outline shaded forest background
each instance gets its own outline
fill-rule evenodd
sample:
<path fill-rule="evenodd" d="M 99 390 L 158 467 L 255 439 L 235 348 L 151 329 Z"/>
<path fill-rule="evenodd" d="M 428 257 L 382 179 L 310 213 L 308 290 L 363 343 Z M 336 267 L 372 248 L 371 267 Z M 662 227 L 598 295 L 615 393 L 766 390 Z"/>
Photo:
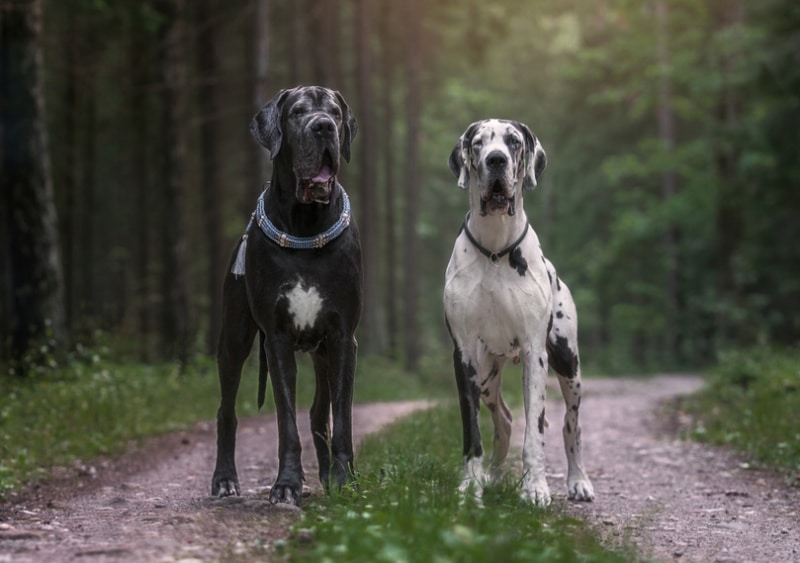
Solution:
<path fill-rule="evenodd" d="M 339 176 L 351 197 L 362 234 L 366 267 L 366 307 L 358 335 L 361 353 L 394 357 L 413 371 L 426 356 L 450 353 L 440 305 L 444 271 L 468 202 L 446 166 L 451 148 L 468 123 L 489 116 L 517 119 L 530 125 L 548 152 L 548 167 L 537 190 L 526 197 L 526 211 L 552 261 L 575 294 L 580 315 L 582 357 L 593 369 L 607 371 L 673 369 L 709 365 L 720 350 L 757 344 L 797 345 L 800 333 L 800 3 L 787 0 L 541 0 L 438 0 L 0 0 L 0 179 L 0 364 L 46 361 L 60 347 L 91 346 L 100 335 L 119 352 L 152 362 L 212 354 L 219 326 L 221 279 L 270 168 L 267 155 L 249 135 L 252 114 L 281 88 L 312 82 L 341 90 L 360 122 L 352 159 Z"/>

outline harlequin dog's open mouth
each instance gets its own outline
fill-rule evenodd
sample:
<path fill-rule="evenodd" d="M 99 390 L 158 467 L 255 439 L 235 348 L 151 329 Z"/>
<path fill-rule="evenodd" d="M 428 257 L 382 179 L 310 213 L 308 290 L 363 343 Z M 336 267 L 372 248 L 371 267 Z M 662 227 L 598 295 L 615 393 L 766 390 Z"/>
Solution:
<path fill-rule="evenodd" d="M 481 199 L 481 215 L 501 215 L 507 213 L 512 216 L 515 214 L 515 205 L 513 197 L 509 198 L 506 194 L 505 184 L 501 179 L 496 179 L 490 182 L 489 189 L 485 191 Z"/>

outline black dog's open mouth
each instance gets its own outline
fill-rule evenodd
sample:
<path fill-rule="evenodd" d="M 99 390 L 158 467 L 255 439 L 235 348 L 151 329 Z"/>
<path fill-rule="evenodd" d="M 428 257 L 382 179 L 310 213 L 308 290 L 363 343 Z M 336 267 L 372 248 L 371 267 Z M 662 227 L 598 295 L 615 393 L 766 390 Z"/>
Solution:
<path fill-rule="evenodd" d="M 515 206 L 514 199 L 506 196 L 505 184 L 501 180 L 497 179 L 490 182 L 490 188 L 481 199 L 481 215 L 495 215 L 507 213 L 512 216 L 515 214 Z"/>
<path fill-rule="evenodd" d="M 326 149 L 323 155 L 320 168 L 313 177 L 301 180 L 301 186 L 303 190 L 303 199 L 305 203 L 310 203 L 314 202 L 326 204 L 329 202 L 336 172 L 332 157 Z"/>

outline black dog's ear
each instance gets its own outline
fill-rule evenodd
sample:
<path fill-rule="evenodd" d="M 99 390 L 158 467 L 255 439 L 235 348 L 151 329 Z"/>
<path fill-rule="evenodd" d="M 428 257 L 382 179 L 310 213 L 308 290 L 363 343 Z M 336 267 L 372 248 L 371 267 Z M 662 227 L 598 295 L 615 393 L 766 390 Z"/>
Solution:
<path fill-rule="evenodd" d="M 543 148 L 528 126 L 522 123 L 516 122 L 516 125 L 523 134 L 525 141 L 525 174 L 523 180 L 523 188 L 527 190 L 533 190 L 536 186 L 539 178 L 545 169 L 547 161 L 546 154 Z"/>
<path fill-rule="evenodd" d="M 347 103 L 338 91 L 333 91 L 336 97 L 342 111 L 343 133 L 341 144 L 341 154 L 345 161 L 349 163 L 351 154 L 350 149 L 351 142 L 357 134 L 358 128 L 357 122 Z"/>
<path fill-rule="evenodd" d="M 468 189 L 470 180 L 469 171 L 471 164 L 471 149 L 472 139 L 480 123 L 481 122 L 473 122 L 459 138 L 449 158 L 449 166 L 451 171 L 458 179 L 458 186 L 462 189 Z"/>
<path fill-rule="evenodd" d="M 251 133 L 256 140 L 270 152 L 270 158 L 274 159 L 279 152 L 282 140 L 281 114 L 283 105 L 286 99 L 291 92 L 291 89 L 283 89 L 253 117 L 250 126 Z"/>

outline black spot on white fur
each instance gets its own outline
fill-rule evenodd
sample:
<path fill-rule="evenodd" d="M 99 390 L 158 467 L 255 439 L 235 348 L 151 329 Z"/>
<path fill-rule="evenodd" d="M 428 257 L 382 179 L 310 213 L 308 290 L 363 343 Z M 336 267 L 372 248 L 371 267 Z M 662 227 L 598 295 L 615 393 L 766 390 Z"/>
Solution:
<path fill-rule="evenodd" d="M 510 253 L 509 258 L 509 265 L 517 271 L 520 276 L 525 276 L 528 267 L 527 262 L 522 255 L 521 247 L 517 247 Z"/>
<path fill-rule="evenodd" d="M 555 343 L 548 339 L 547 341 L 548 361 L 550 365 L 558 374 L 571 379 L 577 375 L 578 367 L 578 357 L 569 346 L 567 339 L 561 336 L 556 336 Z"/>

